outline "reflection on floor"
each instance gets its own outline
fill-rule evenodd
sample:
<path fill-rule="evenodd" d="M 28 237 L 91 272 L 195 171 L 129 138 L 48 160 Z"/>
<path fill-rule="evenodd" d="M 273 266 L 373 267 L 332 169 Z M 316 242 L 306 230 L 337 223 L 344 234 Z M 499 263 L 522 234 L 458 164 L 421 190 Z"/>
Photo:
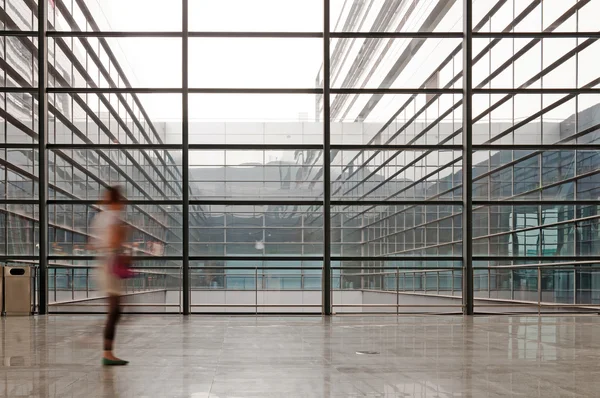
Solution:
<path fill-rule="evenodd" d="M 2 319 L 0 331 L 0 396 L 13 397 L 315 397 L 551 397 L 598 396 L 600 389 L 600 316 L 508 317 L 501 316 L 468 318 L 448 316 L 406 317 L 336 317 L 329 319 L 317 317 L 223 317 L 135 316 L 125 317 L 118 330 L 118 354 L 132 362 L 128 367 L 107 369 L 100 366 L 100 336 L 103 318 L 98 316 L 58 316 Z"/>

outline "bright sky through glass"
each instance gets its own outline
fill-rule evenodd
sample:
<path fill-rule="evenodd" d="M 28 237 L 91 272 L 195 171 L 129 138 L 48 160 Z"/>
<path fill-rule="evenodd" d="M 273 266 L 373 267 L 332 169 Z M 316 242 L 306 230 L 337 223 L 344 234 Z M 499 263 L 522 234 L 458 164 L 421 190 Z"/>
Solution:
<path fill-rule="evenodd" d="M 230 88 L 313 88 L 319 85 L 319 73 L 322 63 L 322 39 L 217 38 L 189 38 L 189 87 Z M 322 32 L 322 0 L 189 0 L 189 31 L 277 31 Z M 317 95 L 212 95 L 190 94 L 190 121 L 284 121 L 315 120 Z M 134 87 L 181 87 L 181 40 L 176 38 L 110 38 L 110 44 Z M 180 1 L 154 0 L 90 0 L 88 5 L 102 30 L 129 31 L 179 31 L 181 27 L 181 5 Z M 581 39 L 551 38 L 539 43 L 512 66 L 484 87 L 489 88 L 508 88 L 517 87 L 572 49 Z M 419 51 L 410 54 L 410 61 L 391 87 L 421 87 L 432 72 L 459 43 L 461 39 L 424 39 Z M 379 53 L 388 45 L 389 49 L 384 58 L 373 57 L 361 68 L 371 77 L 361 77 L 354 87 L 376 88 L 406 48 L 415 45 L 413 39 L 377 39 L 375 44 Z M 518 25 L 514 31 L 533 32 L 548 29 L 552 22 L 575 4 L 575 0 L 547 0 Z M 473 68 L 475 86 L 496 67 L 533 39 L 504 39 Z M 557 97 L 533 95 L 520 97 L 513 106 L 499 107 L 492 116 L 494 122 L 518 120 L 531 115 Z M 153 121 L 181 121 L 181 104 L 172 97 L 154 94 L 141 97 L 145 108 Z M 573 81 L 576 75 L 585 76 L 585 63 L 577 65 L 574 57 L 559 71 L 549 74 L 529 87 L 559 88 L 585 84 Z M 501 31 L 531 2 L 520 0 L 506 4 L 481 31 Z M 353 61 L 361 52 L 367 39 L 343 39 L 350 48 L 349 55 L 332 77 L 333 87 L 341 87 Z M 403 97 L 386 95 L 371 112 L 366 121 L 384 122 L 403 104 Z M 402 31 L 417 31 L 439 0 L 426 0 L 417 2 Z M 455 32 L 462 28 L 462 0 L 456 0 L 435 30 Z M 355 2 L 351 0 L 331 0 L 331 29 L 342 31 L 349 10 Z M 560 25 L 559 31 L 576 31 L 578 21 L 585 28 L 593 11 L 600 11 L 600 2 L 591 2 L 584 12 Z M 335 121 L 353 122 L 372 96 L 365 94 L 354 99 Z M 357 29 L 367 32 L 385 1 L 375 0 Z M 576 112 L 572 106 L 563 106 L 546 115 L 545 121 L 565 120 Z M 475 23 L 490 7 L 490 0 L 474 0 Z M 454 65 L 441 72 L 448 79 L 459 73 L 462 67 L 459 56 Z M 475 39 L 474 55 L 488 44 L 491 39 Z M 483 110 L 489 106 L 487 99 L 476 102 Z M 343 41 L 335 38 L 332 42 L 332 51 Z M 411 1 L 401 6 L 401 12 L 408 12 Z M 460 80 L 455 87 L 461 88 Z"/>

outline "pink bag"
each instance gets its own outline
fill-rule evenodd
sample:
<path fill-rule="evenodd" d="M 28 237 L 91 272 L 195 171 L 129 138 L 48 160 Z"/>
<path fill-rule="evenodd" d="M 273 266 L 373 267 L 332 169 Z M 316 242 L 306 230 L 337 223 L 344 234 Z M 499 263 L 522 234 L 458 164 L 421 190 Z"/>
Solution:
<path fill-rule="evenodd" d="M 130 256 L 122 254 L 117 254 L 113 262 L 113 273 L 121 279 L 127 279 L 132 278 L 135 274 L 131 268 L 132 262 Z"/>

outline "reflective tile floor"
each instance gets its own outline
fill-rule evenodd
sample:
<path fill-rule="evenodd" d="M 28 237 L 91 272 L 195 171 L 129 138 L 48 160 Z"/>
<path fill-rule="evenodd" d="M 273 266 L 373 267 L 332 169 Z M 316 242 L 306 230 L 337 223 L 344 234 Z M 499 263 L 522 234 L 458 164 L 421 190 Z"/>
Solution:
<path fill-rule="evenodd" d="M 126 368 L 101 368 L 100 363 L 101 333 L 103 318 L 98 316 L 59 316 L 0 319 L 0 396 L 15 397 L 382 397 L 552 397 L 600 396 L 600 316 L 511 317 L 501 316 L 468 318 L 447 316 L 407 317 L 334 317 L 329 320 L 318 317 L 224 317 L 131 315 L 124 318 L 117 331 L 117 353 L 132 362 Z M 359 350 L 373 353 L 360 355 Z"/>

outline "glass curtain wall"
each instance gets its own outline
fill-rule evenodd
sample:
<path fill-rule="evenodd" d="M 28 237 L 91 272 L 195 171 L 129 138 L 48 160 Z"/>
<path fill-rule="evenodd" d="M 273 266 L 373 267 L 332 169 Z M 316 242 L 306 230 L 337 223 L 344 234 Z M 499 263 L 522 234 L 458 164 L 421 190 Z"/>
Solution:
<path fill-rule="evenodd" d="M 3 266 L 31 266 L 35 312 L 102 312 L 101 292 L 96 288 L 93 252 L 88 250 L 89 222 L 102 208 L 97 204 L 106 186 L 121 185 L 127 194 L 125 220 L 134 230 L 128 246 L 134 257 L 137 276 L 126 282 L 126 307 L 133 312 L 228 313 L 451 313 L 584 310 L 600 305 L 598 206 L 600 74 L 595 66 L 600 35 L 594 16 L 600 12 L 600 0 L 288 0 L 0 0 L 0 104 L 0 182 L 0 261 Z"/>

